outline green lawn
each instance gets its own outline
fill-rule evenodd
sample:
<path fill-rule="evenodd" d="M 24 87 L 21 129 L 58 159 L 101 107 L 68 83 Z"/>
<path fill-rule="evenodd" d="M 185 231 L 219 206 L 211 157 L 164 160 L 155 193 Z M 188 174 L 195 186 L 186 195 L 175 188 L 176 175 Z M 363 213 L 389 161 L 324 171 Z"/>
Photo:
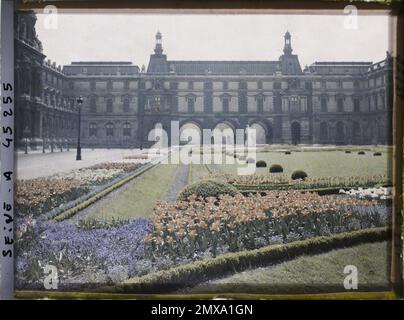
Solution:
<path fill-rule="evenodd" d="M 296 152 L 292 151 L 291 155 L 285 155 L 284 152 L 265 152 L 257 153 L 257 160 L 264 160 L 267 164 L 267 168 L 257 168 L 256 174 L 264 174 L 268 173 L 269 167 L 273 164 L 280 164 L 283 168 L 285 173 L 289 175 L 296 170 L 304 170 L 310 177 L 319 176 L 350 176 L 354 175 L 361 176 L 376 174 L 390 174 L 389 161 L 389 155 L 385 149 L 381 156 L 373 156 L 373 151 L 366 151 L 366 155 L 358 155 L 356 150 L 347 155 L 344 151 L 312 151 Z M 245 164 L 239 164 L 235 162 L 237 164 L 225 164 L 217 166 L 224 172 L 231 174 L 237 174 L 237 167 L 245 167 Z M 235 160 L 231 157 L 227 156 L 226 161 Z"/>
<path fill-rule="evenodd" d="M 202 164 L 190 164 L 190 169 L 189 182 L 190 184 L 195 183 L 204 179 L 208 177 L 210 173 L 207 168 L 206 165 Z"/>
<path fill-rule="evenodd" d="M 205 292 L 226 293 L 252 293 L 273 294 L 286 293 L 290 294 L 301 293 L 315 293 L 345 291 L 343 282 L 346 275 L 343 271 L 346 265 L 355 265 L 358 270 L 358 290 L 362 291 L 383 290 L 388 290 L 388 273 L 387 242 L 366 244 L 350 248 L 334 250 L 328 253 L 312 256 L 303 256 L 291 261 L 285 262 L 275 266 L 250 270 L 221 279 L 202 284 L 186 292 L 199 293 Z"/>
<path fill-rule="evenodd" d="M 170 164 L 163 164 L 155 167 L 146 172 L 127 185 L 117 190 L 115 194 L 109 195 L 99 203 L 97 203 L 92 211 L 86 217 L 90 219 L 106 219 L 115 218 L 126 219 L 131 217 L 150 216 L 158 200 L 162 200 L 174 180 L 178 165 Z"/>

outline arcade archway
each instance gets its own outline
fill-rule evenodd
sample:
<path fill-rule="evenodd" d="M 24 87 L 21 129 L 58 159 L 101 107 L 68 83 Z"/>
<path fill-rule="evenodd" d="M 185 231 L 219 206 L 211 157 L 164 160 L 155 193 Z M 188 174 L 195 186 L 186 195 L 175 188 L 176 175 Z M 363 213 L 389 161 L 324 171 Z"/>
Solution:
<path fill-rule="evenodd" d="M 200 127 L 196 124 L 192 122 L 185 122 L 181 127 L 179 132 L 180 136 L 179 137 L 179 141 L 180 145 L 188 144 L 189 145 L 196 145 L 201 144 L 202 138 L 202 131 Z"/>

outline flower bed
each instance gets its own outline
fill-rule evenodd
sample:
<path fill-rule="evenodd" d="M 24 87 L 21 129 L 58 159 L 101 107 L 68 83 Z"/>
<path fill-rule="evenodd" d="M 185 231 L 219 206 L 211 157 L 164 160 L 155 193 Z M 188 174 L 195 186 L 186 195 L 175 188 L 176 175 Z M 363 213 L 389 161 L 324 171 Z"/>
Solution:
<path fill-rule="evenodd" d="M 338 193 L 343 194 L 350 196 L 361 199 L 378 199 L 383 200 L 392 199 L 392 188 L 382 187 L 378 188 L 371 188 L 365 189 L 361 188 L 355 189 L 351 189 L 346 191 L 342 189 Z"/>
<path fill-rule="evenodd" d="M 202 258 L 207 254 L 215 256 L 228 251 L 232 252 L 255 248 L 274 243 L 283 243 L 302 239 L 314 236 L 318 236 L 372 227 L 385 226 L 387 219 L 387 209 L 375 201 L 356 199 L 350 197 L 333 195 L 321 196 L 315 193 L 307 193 L 296 191 L 274 191 L 262 196 L 258 194 L 245 197 L 241 195 L 202 199 L 191 197 L 188 202 L 166 203 L 158 204 L 152 217 L 153 231 L 145 239 L 147 252 L 151 256 L 169 256 L 174 259 L 184 257 L 195 259 Z"/>
<path fill-rule="evenodd" d="M 47 212 L 63 203 L 70 201 L 79 197 L 89 190 L 83 186 L 81 181 L 76 179 L 48 178 L 36 178 L 38 179 L 24 180 L 20 180 L 16 182 L 15 199 L 16 213 L 20 215 L 32 214 L 37 215 Z"/>
<path fill-rule="evenodd" d="M 89 168 L 90 169 L 97 169 L 116 170 L 121 170 L 125 172 L 130 172 L 135 170 L 141 166 L 141 164 L 137 163 L 131 163 L 117 162 L 114 162 L 110 163 L 103 163 L 95 165 Z"/>
<path fill-rule="evenodd" d="M 123 224 L 94 226 L 95 228 L 75 225 L 67 222 L 53 223 L 35 222 L 37 223 L 18 221 L 19 229 L 17 240 L 16 274 L 18 286 L 23 287 L 43 287 L 42 280 L 44 276 L 43 267 L 48 264 L 57 267 L 59 280 L 63 283 L 78 284 L 82 282 L 89 282 L 91 277 L 85 278 L 86 271 L 92 273 L 93 281 L 106 283 L 111 282 L 116 283 L 138 274 L 139 261 L 144 255 L 143 239 L 150 229 L 150 222 L 146 219 L 140 218 Z"/>
<path fill-rule="evenodd" d="M 335 188 L 358 187 L 372 187 L 376 185 L 383 185 L 390 184 L 388 177 L 384 174 L 364 176 L 346 176 L 324 177 L 308 177 L 303 180 L 299 179 L 293 181 L 290 177 L 283 173 L 271 173 L 263 175 L 237 176 L 225 174 L 217 174 L 213 176 L 213 179 L 224 180 L 240 189 L 274 190 L 275 189 L 307 189 L 328 188 L 337 187 Z"/>
<path fill-rule="evenodd" d="M 149 155 L 133 155 L 129 156 L 126 156 L 122 159 L 137 160 L 145 160 L 149 159 L 148 156 Z"/>
<path fill-rule="evenodd" d="M 55 176 L 61 179 L 69 179 L 78 180 L 84 185 L 99 185 L 116 178 L 124 172 L 122 169 L 105 169 L 86 168 L 82 169 L 75 170 L 65 174 L 62 174 Z"/>
<path fill-rule="evenodd" d="M 103 163 L 91 167 L 74 170 L 67 173 L 54 175 L 49 177 L 26 180 L 16 180 L 16 187 L 15 197 L 16 205 L 16 214 L 21 215 L 32 214 L 36 216 L 46 213 L 64 204 L 79 198 L 95 188 L 99 188 L 120 177 L 126 175 L 142 166 L 140 163 Z"/>

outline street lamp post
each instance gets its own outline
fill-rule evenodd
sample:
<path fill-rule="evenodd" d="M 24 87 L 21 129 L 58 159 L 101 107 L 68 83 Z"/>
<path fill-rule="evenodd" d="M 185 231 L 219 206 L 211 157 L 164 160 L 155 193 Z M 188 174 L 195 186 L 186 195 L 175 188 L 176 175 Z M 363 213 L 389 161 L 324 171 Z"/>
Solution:
<path fill-rule="evenodd" d="M 43 135 L 42 142 L 42 153 L 45 153 L 46 143 L 45 139 L 45 135 Z"/>
<path fill-rule="evenodd" d="M 51 152 L 52 154 L 54 151 L 54 142 L 53 135 L 51 135 L 50 140 L 51 146 L 50 144 Z"/>
<path fill-rule="evenodd" d="M 29 130 L 28 126 L 26 126 L 23 132 L 25 139 L 25 148 L 24 153 L 27 154 L 28 154 L 28 135 L 30 134 L 30 130 Z"/>
<path fill-rule="evenodd" d="M 78 115 L 78 132 L 77 147 L 76 160 L 81 160 L 81 147 L 80 143 L 81 127 L 81 106 L 83 102 L 83 99 L 80 95 L 77 99 Z"/>

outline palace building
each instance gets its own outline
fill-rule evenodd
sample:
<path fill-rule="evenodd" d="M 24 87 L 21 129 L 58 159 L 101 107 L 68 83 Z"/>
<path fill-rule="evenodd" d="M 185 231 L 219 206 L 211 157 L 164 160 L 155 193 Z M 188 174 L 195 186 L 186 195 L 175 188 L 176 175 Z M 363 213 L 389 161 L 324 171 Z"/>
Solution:
<path fill-rule="evenodd" d="M 235 135 L 235 130 L 249 127 L 257 129 L 257 144 L 391 144 L 392 74 L 392 59 L 388 52 L 381 62 L 316 62 L 302 69 L 297 55 L 293 51 L 291 33 L 285 32 L 283 51 L 277 61 L 194 61 L 170 60 L 163 49 L 162 34 L 157 31 L 154 52 L 150 55 L 149 66 L 141 68 L 129 61 L 78 61 L 61 67 L 47 60 L 35 31 L 35 15 L 31 13 L 19 14 L 16 34 L 16 75 L 17 101 L 16 133 L 21 142 L 28 138 L 33 149 L 43 143 L 74 144 L 78 132 L 77 97 L 82 96 L 84 101 L 81 107 L 81 140 L 84 147 L 147 147 L 154 143 L 147 138 L 154 128 L 164 128 L 169 135 L 171 121 L 179 121 L 180 128 L 210 129 L 230 129 Z"/>

